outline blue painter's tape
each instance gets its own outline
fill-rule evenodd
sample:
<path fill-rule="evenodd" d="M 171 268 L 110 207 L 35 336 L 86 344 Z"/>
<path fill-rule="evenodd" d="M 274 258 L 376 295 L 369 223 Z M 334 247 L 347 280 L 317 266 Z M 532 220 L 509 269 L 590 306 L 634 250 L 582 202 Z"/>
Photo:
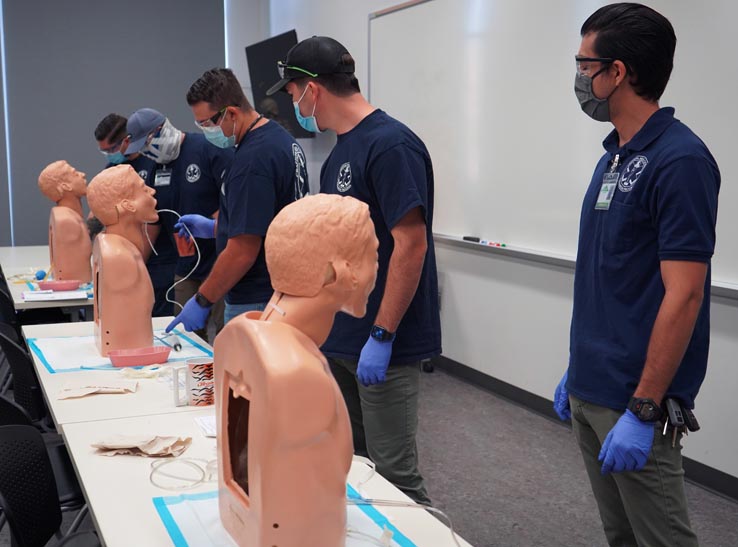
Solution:
<path fill-rule="evenodd" d="M 177 329 L 172 330 L 174 333 L 188 341 L 189 343 L 203 352 L 208 356 L 213 357 L 213 351 L 209 350 L 182 332 Z"/>
<path fill-rule="evenodd" d="M 38 347 L 35 342 L 36 338 L 30 338 L 26 340 L 28 345 L 31 349 L 36 355 L 48 371 L 52 374 L 56 373 L 56 372 L 47 360 L 44 355 L 42 351 Z"/>
<path fill-rule="evenodd" d="M 417 547 L 415 543 L 410 540 L 405 536 L 383 515 L 374 507 L 367 503 L 355 505 L 359 508 L 373 521 L 382 529 L 386 526 L 389 530 L 393 532 L 392 541 L 396 542 L 401 547 Z M 351 485 L 347 484 L 347 498 L 359 500 L 364 499 Z"/>
<path fill-rule="evenodd" d="M 32 291 L 38 290 L 34 287 L 34 286 L 30 281 L 26 281 L 26 284 L 28 288 Z"/>
<path fill-rule="evenodd" d="M 167 502 L 165 500 L 170 498 L 158 497 L 152 500 L 157 511 L 167 531 L 175 546 L 176 547 L 189 547 L 177 524 L 167 506 Z"/>

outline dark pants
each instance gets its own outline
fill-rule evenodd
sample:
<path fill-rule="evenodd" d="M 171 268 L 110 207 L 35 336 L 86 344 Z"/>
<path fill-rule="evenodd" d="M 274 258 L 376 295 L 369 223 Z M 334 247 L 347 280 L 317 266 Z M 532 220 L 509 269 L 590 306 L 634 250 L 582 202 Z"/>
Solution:
<path fill-rule="evenodd" d="M 416 444 L 420 372 L 420 363 L 401 365 L 392 365 L 388 368 L 385 383 L 367 387 L 359 383 L 356 376 L 357 361 L 329 358 L 330 367 L 344 397 L 351 421 L 355 454 L 369 457 L 375 464 L 378 472 L 416 502 L 431 505 L 423 480 L 418 468 L 418 456 Z"/>
<path fill-rule="evenodd" d="M 611 547 L 698 547 L 697 539 L 690 527 L 685 496 L 681 452 L 680 433 L 673 449 L 671 431 L 664 437 L 661 422 L 655 425 L 654 443 L 645 467 L 641 471 L 614 473 L 603 476 L 598 456 L 606 436 L 621 416 L 622 412 L 592 404 L 570 396 L 573 429 L 578 441 L 595 498 L 597 502 L 607 541 Z"/>

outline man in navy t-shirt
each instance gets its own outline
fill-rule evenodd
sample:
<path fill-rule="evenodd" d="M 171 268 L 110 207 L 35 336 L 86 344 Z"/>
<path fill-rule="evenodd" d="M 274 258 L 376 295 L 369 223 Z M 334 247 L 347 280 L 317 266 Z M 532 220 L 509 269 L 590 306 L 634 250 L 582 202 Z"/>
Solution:
<path fill-rule="evenodd" d="M 177 254 L 171 234 L 171 228 L 168 223 L 162 223 L 161 218 L 158 222 L 146 225 L 147 235 L 154 247 L 153 252 L 149 246 L 144 248 L 143 255 L 154 289 L 155 298 L 152 316 L 172 316 L 173 310 L 171 302 L 167 301 L 166 294 L 174 282 Z M 105 168 L 120 164 L 130 164 L 149 187 L 154 187 L 155 162 L 139 153 L 127 154 L 127 119 L 112 112 L 102 120 L 95 129 L 95 136 L 100 151 L 108 162 Z M 156 188 L 157 209 L 172 208 L 169 187 Z M 88 225 L 99 225 L 94 235 L 103 229 L 102 224 L 93 217 L 88 220 Z"/>
<path fill-rule="evenodd" d="M 293 137 L 279 125 L 258 114 L 248 102 L 238 81 L 230 69 L 216 68 L 208 71 L 190 87 L 187 97 L 197 124 L 214 147 L 229 148 L 236 147 L 234 160 L 228 176 L 221 189 L 218 221 L 198 215 L 185 215 L 180 224 L 186 224 L 195 236 L 216 235 L 218 257 L 209 276 L 183 310 L 167 328 L 169 330 L 181 322 L 188 331 L 197 328 L 207 319 L 211 303 L 226 296 L 225 322 L 247 311 L 264 309 L 273 292 L 264 256 L 263 241 L 272 219 L 283 207 L 307 194 L 309 190 L 304 153 Z"/>
<path fill-rule="evenodd" d="M 430 157 L 424 144 L 409 128 L 367 102 L 361 94 L 354 73 L 354 59 L 340 43 L 328 37 L 313 37 L 299 43 L 288 52 L 285 62 L 279 64 L 283 77 L 267 93 L 286 90 L 292 96 L 298 120 L 307 131 L 334 130 L 338 135 L 336 145 L 321 169 L 321 191 L 356 197 L 368 204 L 379 242 L 379 266 L 376 287 L 370 296 L 365 317 L 357 319 L 342 313 L 337 315 L 330 335 L 322 349 L 341 388 L 351 416 L 355 451 L 368 453 L 381 474 L 418 502 L 430 503 L 418 465 L 416 441 L 420 361 L 441 353 L 441 340 L 436 268 L 432 234 L 433 202 L 433 171 Z"/>
<path fill-rule="evenodd" d="M 671 73 L 676 40 L 671 23 L 652 9 L 636 4 L 613 4 L 597 10 L 583 25 L 581 46 L 577 55 L 576 93 L 583 111 L 598 121 L 610 121 L 615 128 L 603 142 L 606 152 L 599 161 L 583 201 L 576 268 L 568 370 L 555 393 L 554 407 L 562 419 L 571 418 L 610 545 L 697 546 L 697 538 L 690 528 L 684 491 L 680 440 L 684 429 L 671 421 L 665 407 L 673 402 L 685 416 L 692 407 L 706 372 L 709 339 L 710 263 L 714 248 L 720 174 L 715 161 L 703 142 L 674 116 L 673 108 L 660 108 L 658 103 Z"/>
<path fill-rule="evenodd" d="M 233 151 L 211 146 L 201 134 L 183 132 L 175 128 L 164 115 L 153 109 L 145 108 L 137 111 L 129 118 L 127 126 L 130 138 L 127 151 L 140 151 L 157 162 L 157 168 L 154 173 L 154 186 L 158 193 L 165 190 L 170 192 L 174 210 L 181 215 L 196 214 L 212 217 L 217 216 L 221 187 L 233 158 Z M 195 238 L 200 252 L 199 261 L 197 255 L 178 257 L 175 273 L 175 299 L 182 307 L 198 291 L 202 282 L 208 275 L 215 260 L 216 250 L 212 238 Z M 223 303 L 219 300 L 211 316 L 217 333 L 223 326 Z M 164 212 L 160 216 L 171 230 L 178 219 L 175 214 Z M 208 339 L 204 327 L 197 333 L 203 338 Z"/>

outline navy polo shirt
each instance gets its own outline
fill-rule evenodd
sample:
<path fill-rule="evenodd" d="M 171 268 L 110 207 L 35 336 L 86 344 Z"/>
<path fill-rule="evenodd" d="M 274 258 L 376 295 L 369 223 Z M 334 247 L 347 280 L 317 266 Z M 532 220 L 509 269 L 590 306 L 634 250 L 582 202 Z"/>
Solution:
<path fill-rule="evenodd" d="M 412 208 L 420 207 L 424 215 L 428 248 L 418 288 L 398 328 L 392 352 L 392 364 L 409 363 L 441 354 L 441 337 L 436 265 L 432 232 L 433 204 L 433 170 L 430 156 L 424 144 L 409 128 L 380 110 L 375 110 L 350 131 L 338 136 L 336 145 L 321 169 L 321 192 L 355 197 L 368 204 L 379 242 L 379 265 L 376 285 L 368 300 L 367 313 L 363 318 L 354 318 L 344 313 L 337 313 L 332 331 L 321 349 L 327 356 L 357 360 L 373 326 L 384 292 L 389 262 L 394 246 L 391 230 Z"/>
<path fill-rule="evenodd" d="M 167 176 L 156 177 L 156 173 L 169 175 L 169 185 L 171 189 L 174 208 L 180 215 L 197 214 L 210 217 L 218 210 L 219 202 L 220 188 L 233 159 L 233 150 L 219 148 L 209 143 L 201 133 L 186 133 L 177 158 L 168 164 L 158 166 L 154 177 L 160 181 L 167 181 Z M 201 254 L 199 265 L 189 278 L 202 281 L 209 274 L 216 257 L 215 241 L 211 238 L 207 239 L 195 238 Z M 186 276 L 196 264 L 197 255 L 189 257 L 177 257 L 176 275 Z M 177 221 L 176 216 L 169 213 L 161 213 L 162 218 L 168 223 L 173 233 L 173 226 Z M 166 185 L 161 183 L 156 189 L 158 193 Z"/>
<path fill-rule="evenodd" d="M 219 254 L 225 248 L 228 239 L 241 235 L 255 235 L 264 237 L 272 220 L 283 207 L 309 193 L 308 179 L 304 152 L 291 135 L 280 125 L 272 121 L 248 132 L 238 145 L 230 172 L 220 191 L 220 210 L 217 227 L 217 250 Z M 271 298 L 273 291 L 265 260 L 263 244 L 253 265 L 227 294 L 226 302 L 232 305 L 265 303 Z"/>
<path fill-rule="evenodd" d="M 570 361 L 567 389 L 579 399 L 622 411 L 639 383 L 653 326 L 665 292 L 660 270 L 661 260 L 677 260 L 710 263 L 714 248 L 720 174 L 716 162 L 703 142 L 687 127 L 675 118 L 673 108 L 663 108 L 653 114 L 637 134 L 621 148 L 618 144 L 618 135 L 614 130 L 603 142 L 606 152 L 598 163 L 583 202 L 574 288 L 574 302 L 570 341 Z M 705 375 L 709 343 L 710 271 L 708 267 L 703 301 L 692 336 L 683 359 L 666 395 L 678 398 L 691 407 Z M 605 172 L 619 172 L 616 190 L 609 210 L 594 210 Z M 613 171 L 616 154 L 618 161 Z"/>

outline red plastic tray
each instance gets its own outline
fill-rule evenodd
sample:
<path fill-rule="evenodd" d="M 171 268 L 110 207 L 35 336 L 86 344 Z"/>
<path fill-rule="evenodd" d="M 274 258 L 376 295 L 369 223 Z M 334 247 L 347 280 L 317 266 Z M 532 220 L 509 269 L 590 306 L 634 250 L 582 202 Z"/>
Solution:
<path fill-rule="evenodd" d="M 76 290 L 80 288 L 81 282 L 78 280 L 49 280 L 45 281 L 38 281 L 39 290 L 65 291 Z"/>

